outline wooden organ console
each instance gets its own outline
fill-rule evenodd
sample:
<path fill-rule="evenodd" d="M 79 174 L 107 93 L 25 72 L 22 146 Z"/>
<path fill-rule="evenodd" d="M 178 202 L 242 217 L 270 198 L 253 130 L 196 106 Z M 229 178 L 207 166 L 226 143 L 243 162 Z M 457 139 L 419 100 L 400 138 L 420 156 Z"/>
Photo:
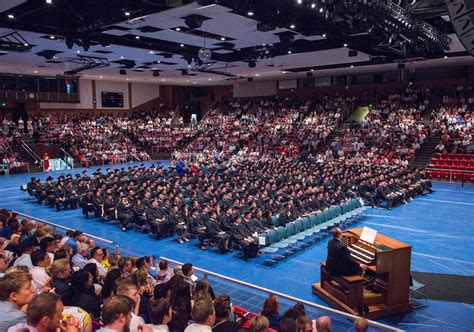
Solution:
<path fill-rule="evenodd" d="M 370 319 L 374 319 L 410 311 L 412 307 L 409 297 L 411 246 L 378 233 L 373 244 L 364 241 L 360 239 L 362 228 L 343 231 L 343 242 L 348 248 L 353 260 L 368 266 L 365 276 L 333 276 L 329 274 L 325 262 L 321 262 L 321 282 L 312 284 L 312 291 L 332 307 L 348 312 L 355 315 L 359 315 Z"/>

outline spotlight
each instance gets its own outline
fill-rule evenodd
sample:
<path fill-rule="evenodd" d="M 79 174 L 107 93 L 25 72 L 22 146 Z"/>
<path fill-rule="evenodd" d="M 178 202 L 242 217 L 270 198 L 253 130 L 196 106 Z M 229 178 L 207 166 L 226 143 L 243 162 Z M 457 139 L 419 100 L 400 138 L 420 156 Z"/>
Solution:
<path fill-rule="evenodd" d="M 251 59 L 248 63 L 248 67 L 251 68 L 255 68 L 256 66 L 256 62 L 252 60 Z"/>
<path fill-rule="evenodd" d="M 68 48 L 68 49 L 72 49 L 72 48 L 74 44 L 74 39 L 71 37 L 66 37 L 66 44 Z"/>
<path fill-rule="evenodd" d="M 246 14 L 249 16 L 253 16 L 254 14 L 254 12 L 250 11 Z"/>
<path fill-rule="evenodd" d="M 312 9 L 315 9 L 316 8 L 316 4 L 314 3 L 312 3 L 311 6 Z"/>
<path fill-rule="evenodd" d="M 14 15 L 10 14 L 8 16 L 9 19 L 14 19 Z"/>
<path fill-rule="evenodd" d="M 130 16 L 130 12 L 125 12 L 124 15 L 126 16 Z"/>
<path fill-rule="evenodd" d="M 90 47 L 90 40 L 86 39 L 82 39 L 82 44 L 84 51 L 88 51 Z"/>

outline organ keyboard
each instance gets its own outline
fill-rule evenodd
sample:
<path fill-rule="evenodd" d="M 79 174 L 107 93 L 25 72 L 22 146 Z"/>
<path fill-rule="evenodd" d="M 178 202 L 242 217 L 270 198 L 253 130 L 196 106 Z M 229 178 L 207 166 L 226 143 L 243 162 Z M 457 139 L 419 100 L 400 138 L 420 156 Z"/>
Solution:
<path fill-rule="evenodd" d="M 412 304 L 409 300 L 411 246 L 378 233 L 373 244 L 360 240 L 362 229 L 354 229 L 343 232 L 341 241 L 346 245 L 353 260 L 368 266 L 365 277 L 355 276 L 331 276 L 325 266 L 325 262 L 321 263 L 321 282 L 312 285 L 313 292 L 332 306 L 356 315 L 361 315 L 368 318 L 375 319 L 411 310 Z"/>

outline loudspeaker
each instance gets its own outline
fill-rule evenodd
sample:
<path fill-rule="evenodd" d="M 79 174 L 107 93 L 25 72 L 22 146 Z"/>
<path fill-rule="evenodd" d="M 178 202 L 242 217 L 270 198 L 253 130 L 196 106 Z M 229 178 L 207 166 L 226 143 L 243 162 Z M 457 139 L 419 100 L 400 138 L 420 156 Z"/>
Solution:
<path fill-rule="evenodd" d="M 195 29 L 200 28 L 205 18 L 202 16 L 195 14 L 191 15 L 190 15 L 185 18 L 185 24 L 191 29 Z"/>
<path fill-rule="evenodd" d="M 404 70 L 405 68 L 405 64 L 401 63 L 399 63 L 397 67 L 399 70 Z"/>
<path fill-rule="evenodd" d="M 159 77 L 160 75 L 159 71 L 153 71 L 153 77 Z"/>
<path fill-rule="evenodd" d="M 350 49 L 348 52 L 348 56 L 350 57 L 354 57 L 358 55 L 358 51 L 354 49 Z"/>
<path fill-rule="evenodd" d="M 252 77 L 248 77 L 247 80 L 249 82 L 253 82 L 253 78 Z"/>
<path fill-rule="evenodd" d="M 447 5 L 449 13 L 449 16 L 457 35 L 464 46 L 468 52 L 472 55 L 474 55 L 474 1 L 470 0 L 448 0 Z"/>
<path fill-rule="evenodd" d="M 310 78 L 314 76 L 312 72 L 308 72 L 306 75 L 306 77 Z"/>
<path fill-rule="evenodd" d="M 125 69 L 120 69 L 119 72 L 120 75 L 127 75 L 127 73 Z"/>

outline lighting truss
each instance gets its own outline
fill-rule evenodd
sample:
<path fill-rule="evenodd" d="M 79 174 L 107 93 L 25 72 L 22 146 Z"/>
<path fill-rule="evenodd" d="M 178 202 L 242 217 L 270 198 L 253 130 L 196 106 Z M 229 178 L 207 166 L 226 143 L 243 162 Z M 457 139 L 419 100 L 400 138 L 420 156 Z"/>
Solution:
<path fill-rule="evenodd" d="M 101 68 L 110 66 L 110 62 L 107 58 L 103 58 L 84 55 L 79 55 L 75 58 L 71 58 L 67 60 L 70 62 L 75 63 L 80 65 L 81 66 L 77 68 L 66 72 L 68 73 L 66 74 L 73 75 L 86 70 Z"/>
<path fill-rule="evenodd" d="M 0 49 L 1 51 L 10 52 L 19 52 L 21 53 L 30 51 L 32 47 L 17 31 L 13 31 L 0 37 Z"/>

